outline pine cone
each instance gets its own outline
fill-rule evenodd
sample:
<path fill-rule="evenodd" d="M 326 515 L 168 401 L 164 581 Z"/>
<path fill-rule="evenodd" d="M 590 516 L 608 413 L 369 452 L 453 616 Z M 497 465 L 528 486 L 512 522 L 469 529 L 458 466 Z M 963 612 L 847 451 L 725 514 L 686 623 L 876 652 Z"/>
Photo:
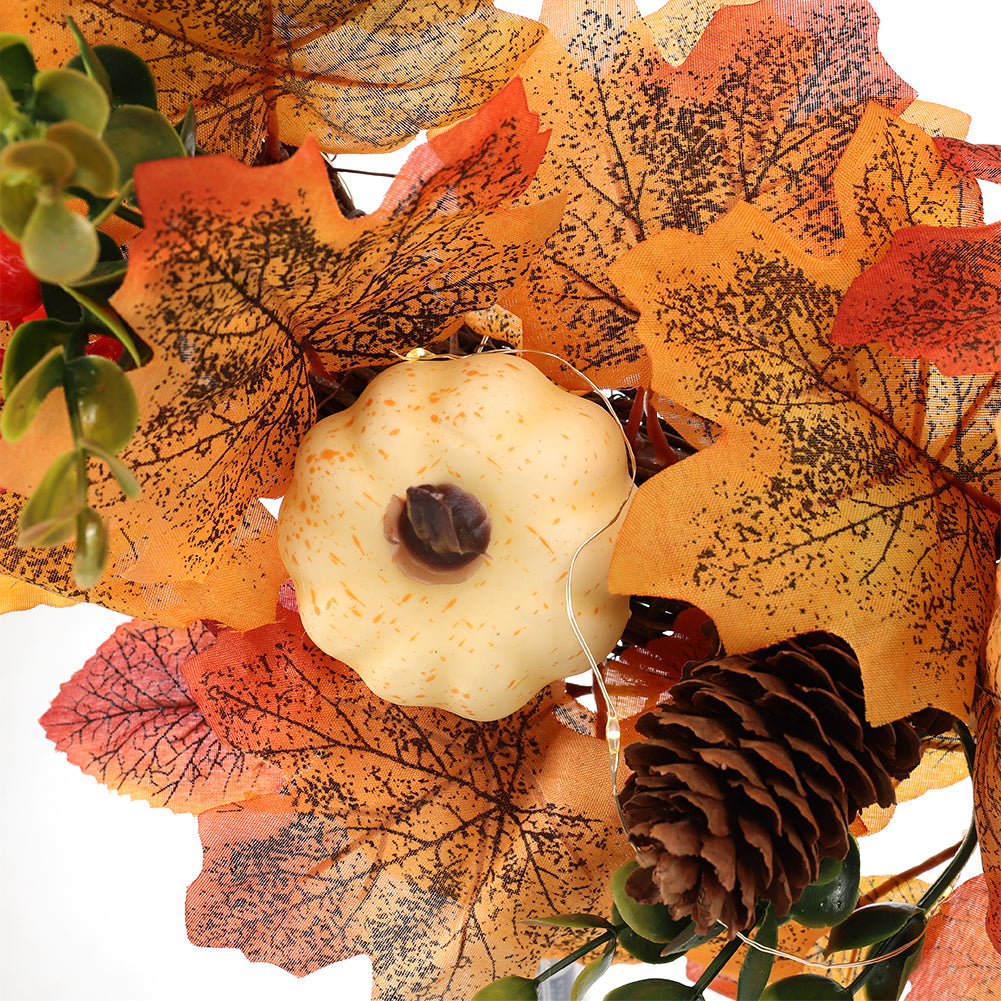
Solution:
<path fill-rule="evenodd" d="M 771 900 L 778 915 L 784 915 L 816 876 L 824 857 L 844 858 L 849 848 L 848 826 L 859 809 L 874 802 L 886 807 L 895 801 L 893 780 L 905 777 L 918 763 L 921 745 L 913 728 L 902 721 L 874 728 L 865 722 L 860 666 L 847 643 L 829 633 L 813 632 L 745 656 L 727 656 L 690 666 L 671 692 L 672 700 L 640 718 L 636 728 L 645 739 L 626 747 L 626 761 L 633 771 L 619 799 L 642 865 L 629 880 L 628 892 L 643 903 L 665 902 L 675 919 L 691 916 L 702 934 L 720 920 L 732 934 L 751 925 L 759 898 Z"/>

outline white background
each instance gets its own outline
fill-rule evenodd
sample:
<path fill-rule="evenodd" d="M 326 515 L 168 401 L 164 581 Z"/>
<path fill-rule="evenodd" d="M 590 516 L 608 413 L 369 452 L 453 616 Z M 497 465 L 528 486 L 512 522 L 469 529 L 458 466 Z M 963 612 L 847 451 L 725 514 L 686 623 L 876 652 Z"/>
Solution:
<path fill-rule="evenodd" d="M 4 691 L 0 745 L 4 817 L 0 830 L 0 994 L 9 1001 L 139 1001 L 182 998 L 199 1001 L 219 998 L 350 1001 L 366 1001 L 370 996 L 370 963 L 363 956 L 299 979 L 267 964 L 249 964 L 239 951 L 195 948 L 187 941 L 184 924 L 184 891 L 200 870 L 201 852 L 194 818 L 135 802 L 111 792 L 67 762 L 47 740 L 37 722 L 54 695 L 123 618 L 104 609 L 80 606 L 62 611 L 43 608 L 0 617 Z M 998 24 L 992 5 L 979 0 L 871 0 L 882 18 L 879 40 L 886 59 L 923 99 L 956 107 L 973 115 L 972 142 L 1001 142 L 1001 124 L 996 85 Z M 863 869 L 870 873 L 898 872 L 959 839 L 969 819 L 970 802 L 968 783 L 903 806 L 886 832 L 863 841 Z M 634 968 L 616 967 L 590 995 L 595 1000 L 616 984 L 645 975 Z M 987 184 L 987 222 L 1001 219 L 1001 189 Z M 351 179 L 357 200 L 368 209 L 379 200 L 377 191 Z M 504 2 L 497 5 L 536 17 L 539 4 Z M 391 170 L 402 154 L 387 157 Z"/>

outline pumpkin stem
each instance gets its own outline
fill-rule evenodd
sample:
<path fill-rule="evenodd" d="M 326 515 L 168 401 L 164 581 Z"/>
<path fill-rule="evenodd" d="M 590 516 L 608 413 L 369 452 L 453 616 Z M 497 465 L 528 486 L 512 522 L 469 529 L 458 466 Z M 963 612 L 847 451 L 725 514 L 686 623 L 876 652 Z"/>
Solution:
<path fill-rule="evenodd" d="M 454 484 L 424 485 L 408 488 L 406 498 L 394 497 L 385 513 L 383 525 L 385 535 L 392 545 L 394 562 L 407 577 L 426 583 L 458 583 L 470 577 L 484 560 L 490 537 L 491 524 L 486 509 L 474 495 Z"/>
<path fill-rule="evenodd" d="M 484 507 L 474 495 L 453 484 L 425 485 L 408 488 L 403 512 L 400 519 L 401 540 L 410 550 L 412 555 L 435 568 L 449 568 L 465 565 L 486 551 L 490 537 L 490 519 Z"/>

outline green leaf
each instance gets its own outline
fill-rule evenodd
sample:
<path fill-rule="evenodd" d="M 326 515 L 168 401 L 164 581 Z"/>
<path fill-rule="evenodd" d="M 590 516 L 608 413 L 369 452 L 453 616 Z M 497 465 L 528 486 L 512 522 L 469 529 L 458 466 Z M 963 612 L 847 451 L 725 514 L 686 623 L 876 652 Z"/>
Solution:
<path fill-rule="evenodd" d="M 80 55 L 72 57 L 66 68 L 84 72 L 91 79 L 101 87 L 110 102 L 113 96 L 111 84 L 107 70 L 87 40 L 82 34 L 73 19 L 67 15 L 66 19 L 68 27 L 80 51 Z"/>
<path fill-rule="evenodd" d="M 849 835 L 850 841 L 849 851 L 836 876 L 825 883 L 814 882 L 808 886 L 789 910 L 789 916 L 805 926 L 815 928 L 832 926 L 841 922 L 854 910 L 858 900 L 860 877 L 860 861 L 857 841 Z"/>
<path fill-rule="evenodd" d="M 690 923 L 689 919 L 674 919 L 666 905 L 660 904 L 642 904 L 629 895 L 626 889 L 626 882 L 629 876 L 640 867 L 636 861 L 630 861 L 618 868 L 611 878 L 611 890 L 613 901 L 623 921 L 634 931 L 643 938 L 652 942 L 667 943 L 673 941 Z"/>
<path fill-rule="evenodd" d="M 27 181 L 58 191 L 74 173 L 75 165 L 73 157 L 64 146 L 44 139 L 26 139 L 8 145 L 0 156 L 0 167 L 6 176 L 5 183 L 18 184 Z"/>
<path fill-rule="evenodd" d="M 30 181 L 15 183 L 8 183 L 4 180 L 0 185 L 0 227 L 14 239 L 20 242 L 25 228 L 37 204 L 37 185 Z"/>
<path fill-rule="evenodd" d="M 71 451 L 62 454 L 52 463 L 23 506 L 19 516 L 17 545 L 21 547 L 49 547 L 62 544 L 75 533 L 77 516 L 81 509 L 78 452 Z"/>
<path fill-rule="evenodd" d="M 924 935 L 927 922 L 927 914 L 922 910 L 910 917 L 894 940 L 902 945 L 917 938 L 913 945 L 899 955 L 888 958 L 875 967 L 865 984 L 865 997 L 870 1001 L 896 1001 L 903 992 L 908 980 L 920 962 L 925 940 Z M 870 950 L 871 957 L 877 950 Z"/>
<path fill-rule="evenodd" d="M 127 261 L 123 258 L 111 261 L 99 261 L 88 275 L 73 284 L 73 289 L 94 289 L 106 286 L 114 286 L 116 290 L 124 278 L 127 271 Z"/>
<path fill-rule="evenodd" d="M 194 156 L 197 150 L 196 131 L 196 119 L 194 105 L 190 102 L 181 122 L 175 127 L 187 155 Z"/>
<path fill-rule="evenodd" d="M 91 51 L 106 72 L 109 83 L 112 108 L 117 109 L 127 104 L 143 106 L 155 110 L 158 106 L 155 80 L 146 62 L 130 50 L 114 45 L 95 45 Z M 68 68 L 79 69 L 85 64 L 80 56 L 75 56 L 67 64 Z"/>
<path fill-rule="evenodd" d="M 899 931 L 915 913 L 921 910 L 915 904 L 898 901 L 890 901 L 870 904 L 857 909 L 844 920 L 832 928 L 827 944 L 824 950 L 825 955 L 840 951 L 860 948 L 878 943 Z"/>
<path fill-rule="evenodd" d="M 75 585 L 82 590 L 87 590 L 97 583 L 103 573 L 107 557 L 107 533 L 101 517 L 91 508 L 85 507 L 77 514 L 76 529 L 76 544 L 73 565 L 73 576 Z"/>
<path fill-rule="evenodd" d="M 534 981 L 527 978 L 515 976 L 508 976 L 493 982 L 476 993 L 471 1001 L 538 1001 L 538 992 Z"/>
<path fill-rule="evenodd" d="M 32 124 L 28 118 L 21 112 L 15 99 L 6 83 L 0 78 L 0 137 L 10 142 L 31 136 L 34 132 Z"/>
<path fill-rule="evenodd" d="M 33 83 L 36 94 L 34 110 L 37 119 L 47 122 L 74 120 L 100 136 L 108 122 L 110 113 L 110 102 L 101 85 L 82 73 L 67 69 L 53 69 L 36 72 Z"/>
<path fill-rule="evenodd" d="M 86 276 L 98 261 L 99 243 L 96 229 L 86 218 L 72 211 L 60 201 L 49 203 L 39 201 L 22 233 L 21 250 L 26 265 L 41 281 L 58 284 L 66 284 Z"/>
<path fill-rule="evenodd" d="M 135 476 L 125 463 L 98 443 L 82 436 L 77 443 L 78 447 L 93 456 L 103 461 L 109 466 L 113 476 L 124 494 L 130 499 L 136 500 L 141 494 L 141 487 Z"/>
<path fill-rule="evenodd" d="M 604 1001 L 699 1001 L 704 996 L 693 994 L 693 986 L 681 984 L 675 981 L 659 979 L 646 979 L 615 988 L 606 995 Z"/>
<path fill-rule="evenodd" d="M 125 324 L 115 313 L 76 288 L 66 285 L 61 290 L 83 307 L 85 311 L 98 321 L 104 328 L 120 341 L 129 353 L 137 368 L 143 364 L 142 356 L 129 328 Z M 43 285 L 43 304 L 45 299 Z"/>
<path fill-rule="evenodd" d="M 816 974 L 801 974 L 771 983 L 761 994 L 761 1001 L 838 1001 L 849 1000 L 853 997 L 847 990 L 835 981 Z"/>
<path fill-rule="evenodd" d="M 569 1001 L 582 1001 L 590 987 L 597 982 L 611 966 L 615 950 L 615 938 L 608 942 L 601 955 L 587 963 L 575 980 L 572 987 Z"/>
<path fill-rule="evenodd" d="M 570 913 L 572 914 L 557 915 L 536 919 L 526 920 L 525 924 L 533 925 L 572 928 L 599 928 L 612 930 L 613 926 L 611 922 L 599 916 L 585 913 Z"/>
<path fill-rule="evenodd" d="M 775 959 L 774 955 L 749 946 L 739 974 L 736 995 L 737 1001 L 757 1001 L 767 983 Z M 766 908 L 754 939 L 755 943 L 769 949 L 776 949 L 778 940 L 778 920 L 770 903 Z"/>
<path fill-rule="evenodd" d="M 18 102 L 23 105 L 25 97 L 31 92 L 33 79 L 37 70 L 31 50 L 29 38 L 12 33 L 0 33 L 0 78 Z"/>
<path fill-rule="evenodd" d="M 109 359 L 98 356 L 86 356 L 71 360 L 66 367 L 66 389 L 68 401 L 78 414 L 81 436 L 116 454 L 130 441 L 138 424 L 138 404 L 130 381 L 120 367 Z"/>
<path fill-rule="evenodd" d="M 182 141 L 168 120 L 160 112 L 136 105 L 126 105 L 113 112 L 102 137 L 114 153 L 119 165 L 121 182 L 131 179 L 135 166 L 146 161 L 185 156 L 185 149 Z"/>
<path fill-rule="evenodd" d="M 75 169 L 66 182 L 66 186 L 83 188 L 100 197 L 110 197 L 118 187 L 118 164 L 108 146 L 95 134 L 76 122 L 67 121 L 51 125 L 46 132 L 46 140 L 57 144 L 68 150 L 75 162 Z"/>
<path fill-rule="evenodd" d="M 24 435 L 42 402 L 53 389 L 61 385 L 66 366 L 63 348 L 56 345 L 20 379 L 6 400 L 0 415 L 0 432 L 7 441 L 17 441 Z"/>
<path fill-rule="evenodd" d="M 75 325 L 52 319 L 46 318 L 26 322 L 19 325 L 12 334 L 4 355 L 0 390 L 5 398 L 9 398 L 17 384 L 55 347 L 63 347 L 67 344 L 75 329 Z"/>
<path fill-rule="evenodd" d="M 676 938 L 665 944 L 662 949 L 663 955 L 668 959 L 676 958 L 699 946 L 708 942 L 715 938 L 726 929 L 717 922 L 708 933 L 699 934 L 693 921 L 689 921 Z"/>

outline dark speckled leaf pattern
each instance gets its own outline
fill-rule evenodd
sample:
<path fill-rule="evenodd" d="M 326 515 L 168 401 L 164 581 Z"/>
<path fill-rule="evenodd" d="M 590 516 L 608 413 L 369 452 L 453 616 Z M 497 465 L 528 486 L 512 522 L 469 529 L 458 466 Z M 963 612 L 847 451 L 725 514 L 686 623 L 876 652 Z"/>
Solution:
<path fill-rule="evenodd" d="M 592 728 L 590 714 L 563 699 L 560 685 L 546 691 L 509 718 L 486 724 L 467 721 L 443 711 L 398 707 L 374 698 L 353 671 L 317 650 L 305 636 L 296 615 L 244 635 L 230 631 L 184 667 L 189 685 L 213 726 L 229 744 L 277 763 L 291 780 L 283 798 L 221 808 L 201 820 L 206 863 L 188 898 L 189 933 L 196 944 L 244 948 L 250 958 L 279 964 L 299 975 L 361 951 L 372 955 L 377 999 L 398 1001 L 469 997 L 492 979 L 531 968 L 540 954 L 566 945 L 565 933 L 530 927 L 523 920 L 561 912 L 607 913 L 606 889 L 611 872 L 631 853 L 616 820 L 605 742 L 578 731 Z"/>
<path fill-rule="evenodd" d="M 281 142 L 297 147 L 311 134 L 325 150 L 366 152 L 398 148 L 428 126 L 454 122 L 472 113 L 507 82 L 543 31 L 536 22 L 496 9 L 489 0 L 345 0 L 331 3 L 303 0 L 39 0 L 5 9 L 3 29 L 31 36 L 40 65 L 60 65 L 76 52 L 63 18 L 69 13 L 92 44 L 119 44 L 148 61 L 157 80 L 161 108 L 173 121 L 183 116 L 190 100 L 195 105 L 199 142 L 205 149 L 253 162 L 268 127 L 274 127 Z"/>
<path fill-rule="evenodd" d="M 886 65 L 875 46 L 875 16 L 865 0 L 826 0 L 810 3 L 776 0 L 719 9 L 680 66 L 670 65 L 662 53 L 668 23 L 685 39 L 702 13 L 699 5 L 688 5 L 673 22 L 658 17 L 655 36 L 630 4 L 584 0 L 568 5 L 552 36 L 536 47 L 521 70 L 531 106 L 554 133 L 527 200 L 568 192 L 568 207 L 561 226 L 530 273 L 530 283 L 504 303 L 523 317 L 526 346 L 556 350 L 604 386 L 643 382 L 649 379 L 649 363 L 635 334 L 636 306 L 608 276 L 608 266 L 632 247 L 669 227 L 699 233 L 738 201 L 750 202 L 818 253 L 830 253 L 843 233 L 833 188 L 833 173 L 870 99 L 894 109 L 907 103 L 914 92 Z"/>
<path fill-rule="evenodd" d="M 741 204 L 701 236 L 667 232 L 636 249 L 612 273 L 643 314 L 638 329 L 654 360 L 654 388 L 724 426 L 723 439 L 644 483 L 622 530 L 610 573 L 613 590 L 684 598 L 704 609 L 717 623 L 727 651 L 741 653 L 819 627 L 841 636 L 854 647 L 862 667 L 869 719 L 878 724 L 934 704 L 964 719 L 970 710 L 981 645 L 989 621 L 997 505 L 974 484 L 964 484 L 948 467 L 959 440 L 967 445 L 977 479 L 992 482 L 998 473 L 989 418 L 1001 405 L 1001 393 L 991 376 L 949 381 L 967 404 L 946 435 L 941 425 L 926 422 L 926 401 L 943 393 L 945 380 L 873 346 L 859 351 L 831 345 L 828 337 L 837 307 L 856 269 L 847 261 L 812 257 L 753 207 Z"/>

